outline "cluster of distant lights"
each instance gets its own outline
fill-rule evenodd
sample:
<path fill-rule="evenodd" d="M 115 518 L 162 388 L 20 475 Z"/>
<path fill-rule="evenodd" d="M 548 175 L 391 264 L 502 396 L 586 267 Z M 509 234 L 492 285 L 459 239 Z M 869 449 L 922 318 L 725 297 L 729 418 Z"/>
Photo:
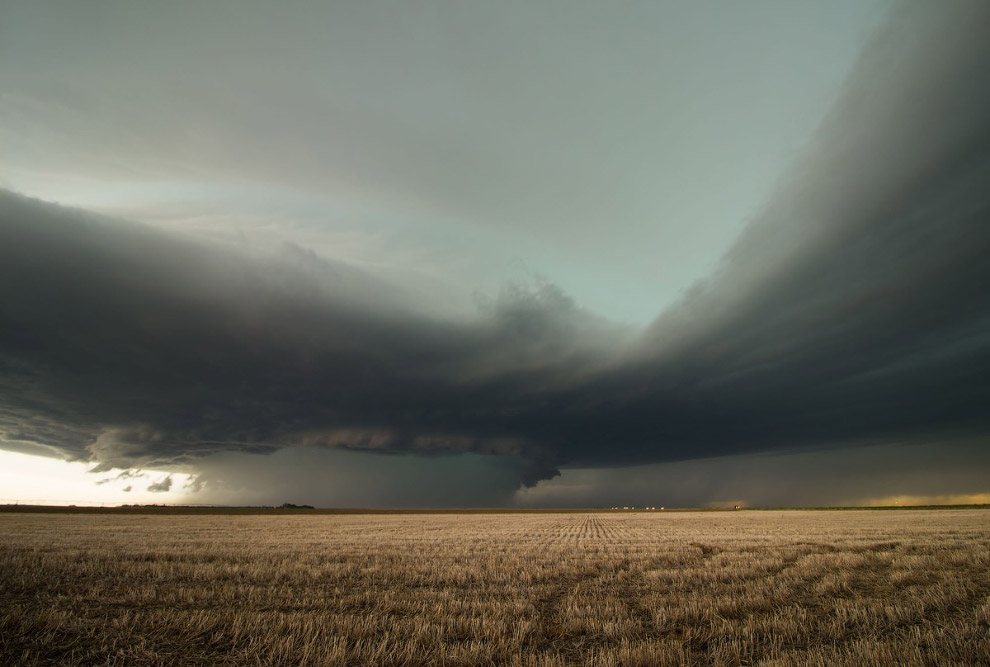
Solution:
<path fill-rule="evenodd" d="M 610 510 L 632 510 L 655 511 L 661 511 L 666 508 L 662 506 L 659 507 L 651 506 L 641 508 L 626 506 L 621 507 L 617 506 L 613 506 Z"/>

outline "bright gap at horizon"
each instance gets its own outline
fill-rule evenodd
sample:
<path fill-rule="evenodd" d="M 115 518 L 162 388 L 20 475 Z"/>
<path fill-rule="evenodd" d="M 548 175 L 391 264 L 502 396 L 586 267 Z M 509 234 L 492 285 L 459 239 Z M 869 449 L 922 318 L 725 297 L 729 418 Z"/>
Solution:
<path fill-rule="evenodd" d="M 104 473 L 87 472 L 92 466 L 82 462 L 71 462 L 58 459 L 0 450 L 0 504 L 79 505 L 162 504 L 188 504 L 193 501 L 184 486 L 191 481 L 188 474 L 148 470 L 137 476 L 122 479 L 117 477 L 120 472 L 116 470 Z M 157 492 L 151 491 L 147 488 L 171 478 L 170 488 Z"/>

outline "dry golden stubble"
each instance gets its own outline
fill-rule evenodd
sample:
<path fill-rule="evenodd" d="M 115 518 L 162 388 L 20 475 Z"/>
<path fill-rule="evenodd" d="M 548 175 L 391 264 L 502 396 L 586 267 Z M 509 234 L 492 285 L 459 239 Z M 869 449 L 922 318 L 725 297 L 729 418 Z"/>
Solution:
<path fill-rule="evenodd" d="M 927 510 L 919 511 L 644 513 L 311 515 L 297 516 L 0 514 L 0 660 L 8 664 L 531 665 L 790 664 L 985 664 L 990 662 L 990 510 Z"/>

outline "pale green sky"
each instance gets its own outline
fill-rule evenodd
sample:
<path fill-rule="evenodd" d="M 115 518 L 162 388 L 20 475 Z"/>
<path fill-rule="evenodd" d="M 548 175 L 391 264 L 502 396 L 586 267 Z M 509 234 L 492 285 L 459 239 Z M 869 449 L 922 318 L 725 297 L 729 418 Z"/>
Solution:
<path fill-rule="evenodd" d="M 693 281 L 710 273 L 745 223 L 754 215 L 816 127 L 861 48 L 891 3 L 856 0 L 821 2 L 762 1 L 756 2 L 501 2 L 497 3 L 23 2 L 5 3 L 0 24 L 0 139 L 4 149 L 0 185 L 36 196 L 215 237 L 261 245 L 289 241 L 362 266 L 456 312 L 471 308 L 473 292 L 493 293 L 506 282 L 535 272 L 562 286 L 579 304 L 614 319 L 640 324 L 652 319 Z"/>

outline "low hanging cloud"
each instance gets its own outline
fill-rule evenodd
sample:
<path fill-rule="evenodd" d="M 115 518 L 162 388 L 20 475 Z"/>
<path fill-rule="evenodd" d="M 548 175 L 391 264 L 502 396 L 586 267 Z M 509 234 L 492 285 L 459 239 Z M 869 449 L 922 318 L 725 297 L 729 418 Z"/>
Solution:
<path fill-rule="evenodd" d="M 173 482 L 171 474 L 166 476 L 151 484 L 147 487 L 147 491 L 154 493 L 162 493 L 167 492 L 172 488 Z"/>
<path fill-rule="evenodd" d="M 979 438 L 971 441 L 901 442 L 864 446 L 835 446 L 728 456 L 627 467 L 567 469 L 557 478 L 517 493 L 513 503 L 527 507 L 573 507 L 652 506 L 659 507 L 748 506 L 765 507 L 797 506 L 945 504 L 985 503 L 990 495 L 990 451 Z"/>
<path fill-rule="evenodd" d="M 102 485 L 114 482 L 123 481 L 144 477 L 146 473 L 136 470 L 124 470 L 114 476 L 102 479 L 96 482 L 97 485 Z M 90 472 L 99 472 L 95 470 L 90 470 Z"/>
<path fill-rule="evenodd" d="M 990 61 L 986 2 L 960 2 L 902 7 L 867 49 L 817 136 L 712 276 L 698 283 L 644 331 L 632 332 L 588 313 L 549 281 L 509 289 L 483 304 L 476 319 L 444 318 L 368 274 L 290 246 L 266 253 L 188 238 L 7 193 L 0 201 L 0 441 L 41 444 L 71 458 L 93 461 L 97 470 L 186 466 L 226 452 L 269 454 L 288 447 L 315 447 L 431 457 L 453 454 L 512 457 L 514 475 L 525 485 L 555 476 L 558 467 L 642 464 L 815 445 L 824 447 L 925 439 L 968 439 L 990 435 L 990 178 L 990 89 L 984 84 Z"/>

